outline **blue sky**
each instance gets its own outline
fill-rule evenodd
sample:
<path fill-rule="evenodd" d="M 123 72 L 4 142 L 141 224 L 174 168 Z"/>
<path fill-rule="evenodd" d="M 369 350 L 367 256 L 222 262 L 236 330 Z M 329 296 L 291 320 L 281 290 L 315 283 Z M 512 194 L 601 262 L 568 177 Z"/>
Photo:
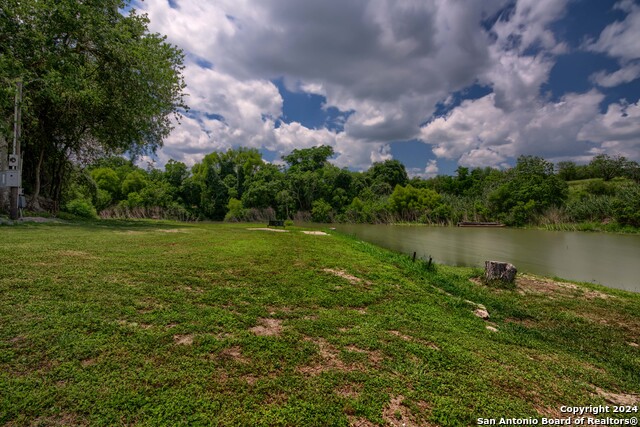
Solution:
<path fill-rule="evenodd" d="M 291 150 L 323 144 L 334 146 L 336 166 L 365 170 L 374 162 L 392 158 L 402 160 L 412 175 L 451 174 L 460 165 L 472 167 L 509 167 L 519 155 L 539 155 L 555 162 L 566 160 L 585 162 L 597 154 L 623 155 L 640 161 L 640 4 L 636 0 L 472 0 L 456 2 L 445 0 L 355 0 L 348 2 L 333 0 L 145 0 L 132 5 L 149 16 L 152 30 L 167 35 L 170 42 L 182 48 L 186 54 L 184 70 L 190 111 L 167 139 L 155 159 L 160 167 L 170 158 L 192 165 L 209 152 L 241 146 L 254 147 L 262 151 L 266 160 L 276 162 Z"/>

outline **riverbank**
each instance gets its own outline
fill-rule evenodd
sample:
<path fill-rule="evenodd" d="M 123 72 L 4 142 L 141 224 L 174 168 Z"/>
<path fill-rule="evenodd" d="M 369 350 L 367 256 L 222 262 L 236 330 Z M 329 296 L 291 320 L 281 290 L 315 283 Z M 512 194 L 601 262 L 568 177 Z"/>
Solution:
<path fill-rule="evenodd" d="M 528 276 L 521 277 L 515 291 L 489 289 L 477 283 L 478 270 L 437 265 L 432 271 L 407 257 L 339 234 L 309 235 L 289 226 L 284 234 L 251 229 L 257 225 L 128 221 L 103 221 L 84 224 L 28 224 L 2 228 L 0 247 L 0 400 L 0 424 L 17 425 L 209 424 L 218 425 L 476 425 L 477 418 L 524 417 L 568 417 L 561 406 L 637 404 L 640 391 L 640 342 L 640 295 L 589 285 L 579 285 Z"/>

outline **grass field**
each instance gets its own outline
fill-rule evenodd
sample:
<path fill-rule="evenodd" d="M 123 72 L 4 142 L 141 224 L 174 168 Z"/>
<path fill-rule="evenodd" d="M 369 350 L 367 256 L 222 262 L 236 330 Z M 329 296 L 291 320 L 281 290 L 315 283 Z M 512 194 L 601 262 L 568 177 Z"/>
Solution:
<path fill-rule="evenodd" d="M 637 404 L 640 391 L 640 295 L 588 285 L 576 285 L 522 275 L 516 290 L 489 289 L 477 283 L 478 270 L 440 266 L 428 271 L 423 264 L 343 235 L 305 235 L 297 227 L 286 233 L 248 230 L 249 225 L 171 223 L 167 222 L 100 222 L 84 224 L 46 224 L 0 227 L 0 425 L 166 425 L 275 426 L 477 425 L 477 418 L 524 417 L 569 417 L 560 406 Z M 479 303 L 490 313 L 488 321 L 478 317 Z M 605 415 L 629 418 L 633 413 Z"/>

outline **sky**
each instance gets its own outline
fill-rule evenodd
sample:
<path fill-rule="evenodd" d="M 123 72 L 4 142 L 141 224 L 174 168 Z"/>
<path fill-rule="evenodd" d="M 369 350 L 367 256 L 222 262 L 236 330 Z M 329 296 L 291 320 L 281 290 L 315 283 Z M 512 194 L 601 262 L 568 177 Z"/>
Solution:
<path fill-rule="evenodd" d="M 190 107 L 153 159 L 160 168 L 171 158 L 192 165 L 208 153 L 242 146 L 258 148 L 266 160 L 276 163 L 293 150 L 325 144 L 334 147 L 333 165 L 364 171 L 374 162 L 398 158 L 412 176 L 429 177 L 439 174 L 453 174 L 457 167 L 511 167 L 520 155 L 538 155 L 555 163 L 568 160 L 586 164 L 596 154 L 622 155 L 640 162 L 640 0 L 303 0 L 137 0 L 132 7 L 149 17 L 151 30 L 162 34 L 185 52 L 186 102 Z"/>

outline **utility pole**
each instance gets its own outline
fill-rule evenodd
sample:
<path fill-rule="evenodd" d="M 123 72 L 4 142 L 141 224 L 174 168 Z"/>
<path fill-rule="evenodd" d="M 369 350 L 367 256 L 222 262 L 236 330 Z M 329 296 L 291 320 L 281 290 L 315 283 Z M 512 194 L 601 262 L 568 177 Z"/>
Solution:
<path fill-rule="evenodd" d="M 10 189 L 10 218 L 13 220 L 17 220 L 19 216 L 19 192 L 21 185 L 22 162 L 20 156 L 21 152 L 20 147 L 21 125 L 21 114 L 22 92 L 23 84 L 21 80 L 16 81 L 16 91 L 14 109 L 14 126 L 13 153 L 9 157 L 9 166 L 12 171 L 17 174 L 17 182 L 14 182 Z"/>

